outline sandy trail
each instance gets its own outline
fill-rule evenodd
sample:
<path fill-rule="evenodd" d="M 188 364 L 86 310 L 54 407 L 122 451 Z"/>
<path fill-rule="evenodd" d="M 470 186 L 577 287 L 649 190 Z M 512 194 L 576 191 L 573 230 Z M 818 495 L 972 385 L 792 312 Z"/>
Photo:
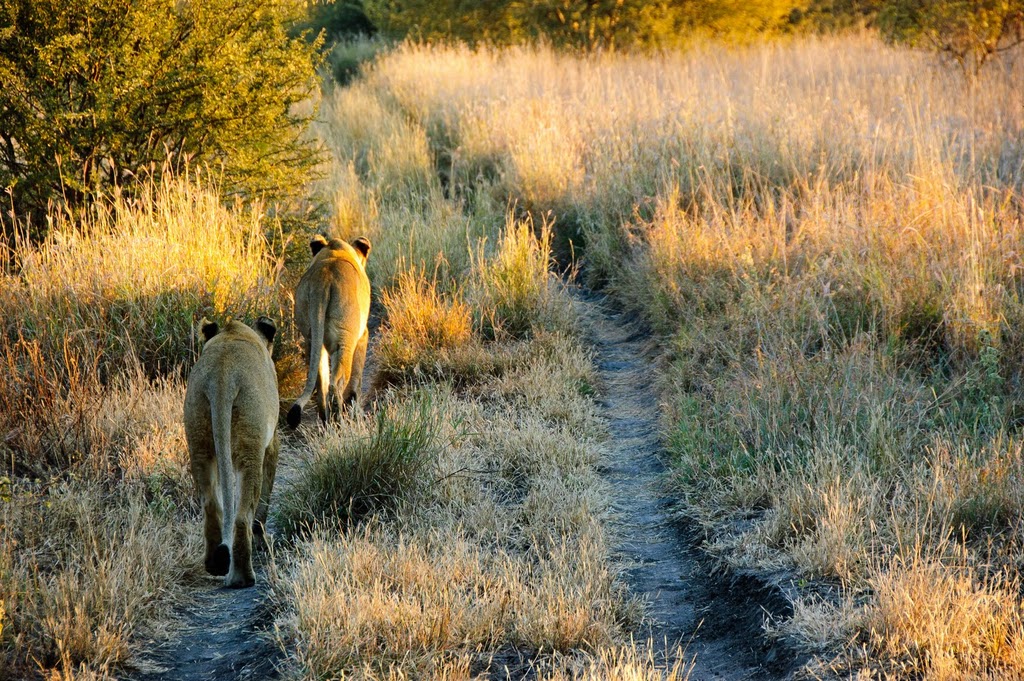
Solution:
<path fill-rule="evenodd" d="M 706 681 L 783 678 L 777 656 L 763 644 L 762 623 L 770 600 L 775 607 L 782 604 L 750 579 L 729 583 L 710 573 L 707 561 L 694 549 L 695 539 L 673 512 L 674 501 L 664 490 L 666 468 L 660 457 L 662 451 L 658 426 L 658 408 L 648 334 L 637 324 L 612 310 L 607 300 L 592 294 L 578 294 L 577 301 L 581 305 L 601 381 L 600 399 L 611 433 L 606 478 L 611 484 L 619 534 L 623 539 L 618 551 L 628 566 L 626 577 L 632 591 L 649 599 L 652 624 L 637 637 L 653 639 L 656 650 L 675 649 L 677 644 L 685 647 L 684 657 L 692 663 L 691 680 Z"/>

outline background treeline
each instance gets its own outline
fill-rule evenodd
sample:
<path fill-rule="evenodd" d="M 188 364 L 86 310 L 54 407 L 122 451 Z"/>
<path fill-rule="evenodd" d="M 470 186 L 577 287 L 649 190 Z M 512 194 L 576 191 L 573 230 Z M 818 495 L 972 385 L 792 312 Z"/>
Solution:
<path fill-rule="evenodd" d="M 452 39 L 473 43 L 509 45 L 543 38 L 558 47 L 597 49 L 676 46 L 698 35 L 715 37 L 746 38 L 767 33 L 840 29 L 871 24 L 886 3 L 882 0 L 671 0 L 542 0 L 535 2 L 513 0 L 340 0 L 316 3 L 312 10 L 314 24 L 334 35 L 381 34 L 392 39 L 410 37 L 426 40 Z"/>
<path fill-rule="evenodd" d="M 858 28 L 877 28 L 887 41 L 929 49 L 951 59 L 968 74 L 974 74 L 993 56 L 1020 43 L 1024 37 L 1024 0 L 748 0 L 540 0 L 532 3 L 519 0 L 342 0 L 313 4 L 312 25 L 335 37 L 379 34 L 387 38 L 432 41 L 454 40 L 474 44 L 508 45 L 542 40 L 557 48 L 598 49 L 670 48 L 683 46 L 697 37 L 743 41 L 758 37 L 796 33 L 819 33 Z"/>
<path fill-rule="evenodd" d="M 0 0 L 0 190 L 7 194 L 0 220 L 0 235 L 6 242 L 19 229 L 36 239 L 45 235 L 51 207 L 77 208 L 114 190 L 132 192 L 140 180 L 159 179 L 165 171 L 199 166 L 213 169 L 225 196 L 287 202 L 303 195 L 322 157 L 305 130 L 316 110 L 322 46 L 349 35 L 378 35 L 389 41 L 405 39 L 503 45 L 542 41 L 557 49 L 588 50 L 660 49 L 684 46 L 696 37 L 742 41 L 762 36 L 876 26 L 888 40 L 934 50 L 973 75 L 992 57 L 1024 39 L 1024 0 L 537 0 L 337 0 L 333 2 L 290 0 L 184 0 L 172 4 L 163 0 Z M 330 56 L 335 75 L 344 81 L 376 48 Z"/>

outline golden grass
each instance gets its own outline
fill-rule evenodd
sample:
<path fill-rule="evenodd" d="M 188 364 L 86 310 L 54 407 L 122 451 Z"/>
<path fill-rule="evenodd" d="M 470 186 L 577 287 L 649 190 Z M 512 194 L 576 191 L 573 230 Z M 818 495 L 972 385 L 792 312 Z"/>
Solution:
<path fill-rule="evenodd" d="M 13 341 L 20 337 L 44 344 L 46 355 L 55 359 L 64 356 L 63 342 L 71 343 L 71 351 L 115 374 L 133 356 L 149 374 L 175 370 L 195 353 L 192 325 L 205 314 L 245 316 L 260 312 L 279 312 L 276 289 L 276 264 L 259 211 L 223 206 L 216 192 L 202 188 L 201 179 L 178 175 L 148 186 L 137 201 L 116 197 L 107 202 L 97 202 L 79 215 L 56 214 L 47 238 L 39 245 L 17 240 L 10 255 L 18 269 L 0 278 L 0 299 L 4 304 L 4 336 Z"/>
<path fill-rule="evenodd" d="M 27 674 L 66 679 L 113 678 L 137 649 L 138 641 L 162 637 L 173 603 L 187 597 L 183 578 L 199 569 L 200 535 L 181 418 L 184 368 L 195 352 L 193 325 L 202 315 L 230 313 L 242 317 L 265 311 L 279 317 L 276 264 L 258 212 L 222 205 L 215 191 L 202 188 L 201 179 L 181 176 L 148 187 L 136 202 L 117 197 L 96 203 L 78 215 L 55 214 L 49 235 L 42 243 L 14 242 L 0 284 L 4 315 L 0 338 L 0 425 L 6 485 L 0 496 L 0 678 L 24 678 Z"/>
<path fill-rule="evenodd" d="M 381 330 L 376 350 L 377 366 L 375 385 L 380 386 L 403 381 L 446 378 L 458 382 L 473 381 L 495 370 L 500 353 L 490 353 L 483 348 L 473 329 L 472 311 L 459 292 L 444 293 L 435 279 L 428 280 L 423 272 L 413 267 L 398 275 L 395 286 L 383 290 L 381 298 L 386 320 Z"/>
<path fill-rule="evenodd" d="M 1024 238 L 1020 193 L 1024 99 L 1019 62 L 996 65 L 971 87 L 957 73 L 933 68 L 923 55 L 889 48 L 865 34 L 726 49 L 716 45 L 660 55 L 563 55 L 544 48 L 478 49 L 406 45 L 378 58 L 357 86 L 416 127 L 467 223 L 495 244 L 509 204 L 576 242 L 589 282 L 606 286 L 625 306 L 644 315 L 661 335 L 671 367 L 664 380 L 666 430 L 678 463 L 677 488 L 691 513 L 713 536 L 708 548 L 731 565 L 839 582 L 845 596 L 828 607 L 797 596 L 802 608 L 782 632 L 787 639 L 841 659 L 858 659 L 897 678 L 1021 674 L 995 623 L 1000 614 L 979 615 L 963 629 L 941 628 L 958 606 L 924 606 L 900 624 L 896 600 L 881 597 L 886 588 L 936 596 L 959 591 L 953 602 L 997 598 L 1000 613 L 1019 606 L 1015 530 L 1020 507 L 1020 385 L 1024 372 L 1020 275 Z M 972 551 L 990 550 L 993 558 L 964 571 L 952 553 L 937 550 L 951 531 Z M 944 641 L 908 658 L 904 649 L 914 630 Z M 858 648 L 872 627 L 864 612 L 896 642 Z M 930 557 L 924 564 L 905 548 L 916 544 Z M 508 270 L 527 277 L 532 268 L 519 262 Z"/>
<path fill-rule="evenodd" d="M 869 632 L 867 646 L 874 656 L 901 668 L 901 673 L 913 673 L 938 681 L 968 678 L 1004 678 L 1015 675 L 1024 661 L 1024 623 L 1021 618 L 1019 582 L 999 576 L 978 576 L 978 567 L 963 548 L 944 560 L 925 554 L 918 548 L 894 561 L 891 566 L 873 576 L 871 583 L 875 596 L 865 615 L 864 629 Z"/>

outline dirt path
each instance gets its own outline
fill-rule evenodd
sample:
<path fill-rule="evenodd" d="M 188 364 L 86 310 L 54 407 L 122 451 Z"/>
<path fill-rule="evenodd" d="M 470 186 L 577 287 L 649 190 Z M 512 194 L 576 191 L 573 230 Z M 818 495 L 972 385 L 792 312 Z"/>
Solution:
<path fill-rule="evenodd" d="M 273 618 L 267 604 L 266 572 L 260 565 L 257 569 L 257 586 L 249 589 L 233 590 L 224 588 L 219 580 L 211 579 L 197 588 L 194 602 L 177 614 L 182 624 L 182 634 L 150 650 L 138 664 L 141 669 L 128 677 L 138 681 L 191 681 L 231 679 L 254 681 L 277 678 L 276 665 L 281 656 L 280 649 L 262 632 Z"/>
<path fill-rule="evenodd" d="M 148 644 L 125 677 L 132 681 L 270 681 L 279 677 L 278 666 L 284 655 L 269 633 L 275 615 L 270 602 L 265 549 L 259 549 L 254 557 L 257 586 L 246 589 L 228 589 L 223 586 L 223 578 L 203 576 L 194 589 L 194 600 L 174 613 L 180 628 L 176 635 L 165 640 Z M 273 498 L 279 501 L 283 489 L 294 474 L 293 469 L 298 458 L 297 448 L 303 446 L 299 436 L 283 428 L 279 431 L 282 437 L 280 458 Z M 274 533 L 273 520 L 271 516 L 269 530 Z"/>
<path fill-rule="evenodd" d="M 729 583 L 710 575 L 707 564 L 694 547 L 695 541 L 673 513 L 673 500 L 664 491 L 665 466 L 659 457 L 658 412 L 647 334 L 636 324 L 612 311 L 603 297 L 580 294 L 578 298 L 584 313 L 602 384 L 600 400 L 608 418 L 611 437 L 608 468 L 604 471 L 613 488 L 615 511 L 624 541 L 618 550 L 629 566 L 626 576 L 633 591 L 648 598 L 654 620 L 648 633 L 658 649 L 673 648 L 677 642 L 685 647 L 685 657 L 693 663 L 690 679 L 704 681 L 784 678 L 787 664 L 764 645 L 761 628 L 765 611 L 784 606 L 784 602 L 748 579 Z"/>

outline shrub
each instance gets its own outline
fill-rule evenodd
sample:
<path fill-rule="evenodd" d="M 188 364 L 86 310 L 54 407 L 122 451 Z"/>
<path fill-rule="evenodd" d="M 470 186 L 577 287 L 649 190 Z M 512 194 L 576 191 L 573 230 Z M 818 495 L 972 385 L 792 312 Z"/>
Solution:
<path fill-rule="evenodd" d="M 432 412 L 429 399 L 423 398 L 418 404 L 404 409 L 383 409 L 377 414 L 374 432 L 358 438 L 345 426 L 327 429 L 311 436 L 310 447 L 314 453 L 297 480 L 285 493 L 277 513 L 277 520 L 284 535 L 290 539 L 323 524 L 343 527 L 360 522 L 375 514 L 392 514 L 406 504 L 414 502 L 429 488 L 431 477 L 436 471 L 438 414 Z"/>
<path fill-rule="evenodd" d="M 230 194 L 281 196 L 302 187 L 317 156 L 315 144 L 300 134 L 310 117 L 293 106 L 315 95 L 315 44 L 288 34 L 289 27 L 302 18 L 303 5 L 287 0 L 181 2 L 100 0 L 69 3 L 58 0 L 1 0 L 0 17 L 0 187 L 12 187 L 16 215 L 30 217 L 41 232 L 48 201 L 65 201 L 78 206 L 88 196 L 164 170 L 169 155 L 175 164 L 202 163 L 223 168 L 224 190 Z"/>
<path fill-rule="evenodd" d="M 884 36 L 890 41 L 923 47 L 950 58 L 968 75 L 976 75 L 983 65 L 997 54 L 1024 41 L 1024 3 L 1019 0 L 1002 1 L 984 0 L 941 0 L 937 2 L 922 2 L 918 0 L 893 0 L 887 3 L 879 15 L 879 22 Z"/>

